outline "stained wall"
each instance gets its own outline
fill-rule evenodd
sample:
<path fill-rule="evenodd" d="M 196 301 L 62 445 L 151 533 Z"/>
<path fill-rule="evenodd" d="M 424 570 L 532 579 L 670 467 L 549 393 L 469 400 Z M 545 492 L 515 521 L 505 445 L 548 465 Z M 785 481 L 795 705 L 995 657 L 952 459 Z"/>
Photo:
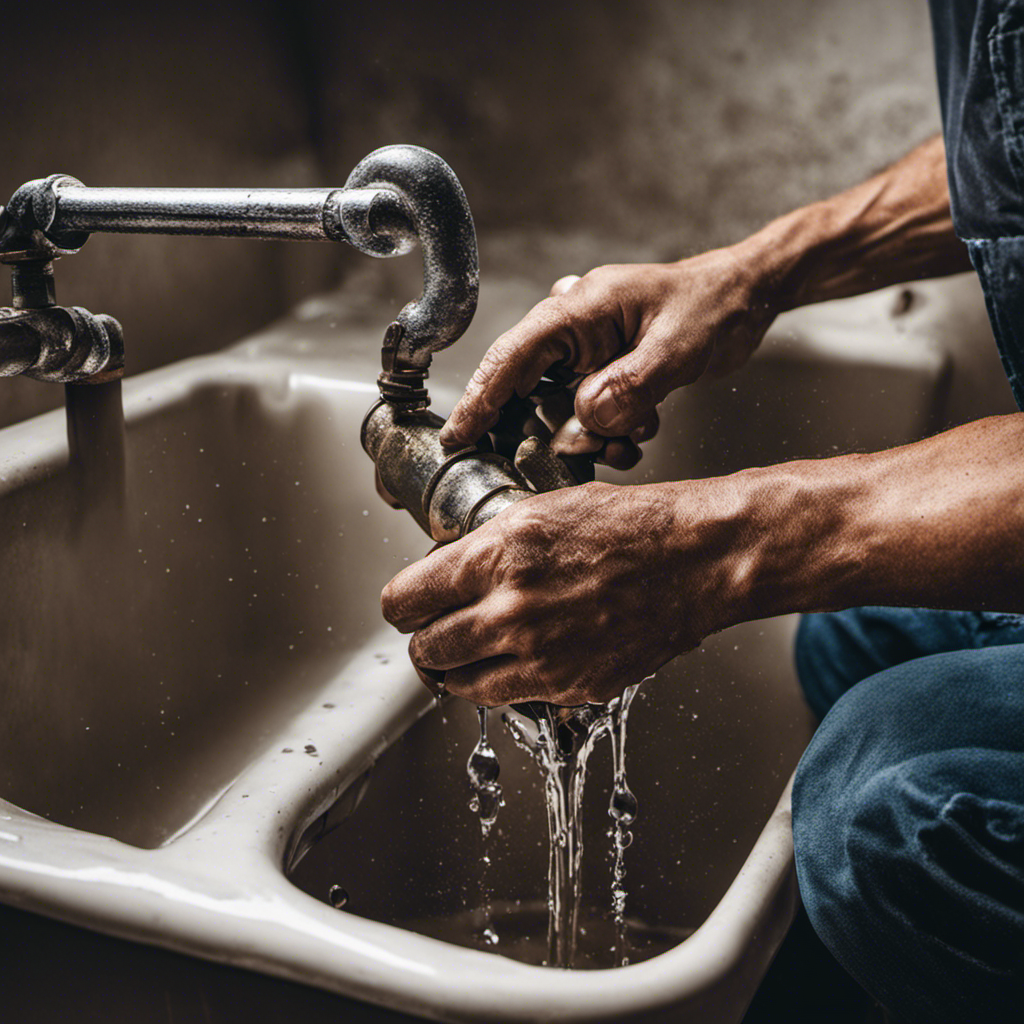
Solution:
<path fill-rule="evenodd" d="M 92 184 L 339 185 L 357 160 L 378 145 L 399 141 L 427 145 L 449 159 L 466 186 L 477 221 L 485 275 L 518 274 L 542 282 L 604 262 L 676 257 L 740 237 L 786 209 L 850 185 L 938 129 L 938 116 L 926 5 L 918 0 L 593 0 L 589 3 L 318 3 L 278 0 L 133 5 L 117 1 L 101 5 L 12 5 L 5 15 L 5 54 L 0 99 L 6 142 L 0 166 L 0 197 L 28 179 L 62 170 Z M 115 314 L 126 327 L 129 373 L 228 344 L 310 293 L 355 273 L 373 285 L 366 258 L 325 246 L 197 239 L 98 236 L 57 266 L 60 300 Z M 1 382 L 0 422 L 9 422 L 59 402 L 58 388 L 21 379 Z"/>

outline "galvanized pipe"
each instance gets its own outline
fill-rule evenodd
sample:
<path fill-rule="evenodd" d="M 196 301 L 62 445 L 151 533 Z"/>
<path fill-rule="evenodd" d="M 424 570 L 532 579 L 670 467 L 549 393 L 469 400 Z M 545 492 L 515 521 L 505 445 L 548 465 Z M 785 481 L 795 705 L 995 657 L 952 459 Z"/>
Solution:
<path fill-rule="evenodd" d="M 102 232 L 243 237 L 256 239 L 336 241 L 340 239 L 337 221 L 325 224 L 325 213 L 342 189 L 149 188 L 121 187 L 88 187 L 70 177 L 55 182 L 56 210 L 48 233 L 61 238 L 69 234 Z"/>
<path fill-rule="evenodd" d="M 28 182 L 15 192 L 6 208 L 0 208 L 0 263 L 44 262 L 77 252 L 94 232 L 213 236 L 276 240 L 344 241 L 372 257 L 390 257 L 409 252 L 418 241 L 423 249 L 424 289 L 420 298 L 406 305 L 397 317 L 382 359 L 381 391 L 388 399 L 410 407 L 427 405 L 423 382 L 433 353 L 453 343 L 467 327 L 475 310 L 478 292 L 478 261 L 475 231 L 466 196 L 452 169 L 437 155 L 421 147 L 400 145 L 378 148 L 357 164 L 342 188 L 240 188 L 91 187 L 68 175 L 58 174 Z"/>

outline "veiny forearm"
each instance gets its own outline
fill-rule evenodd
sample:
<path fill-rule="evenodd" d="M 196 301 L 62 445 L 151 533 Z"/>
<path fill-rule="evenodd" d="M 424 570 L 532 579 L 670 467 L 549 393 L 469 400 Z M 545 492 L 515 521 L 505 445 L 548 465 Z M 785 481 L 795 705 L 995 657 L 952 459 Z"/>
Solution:
<path fill-rule="evenodd" d="M 781 217 L 733 249 L 740 261 L 753 268 L 761 283 L 761 292 L 777 312 L 820 301 L 859 294 L 896 283 L 971 270 L 966 247 L 955 235 L 951 218 L 943 141 L 936 136 L 887 169 L 844 193 Z"/>
<path fill-rule="evenodd" d="M 1024 612 L 1024 413 L 980 420 L 916 443 L 874 454 L 796 462 L 738 473 L 727 479 L 732 497 L 724 506 L 733 525 L 730 585 L 735 595 L 736 621 L 793 611 L 816 611 L 874 604 Z"/>

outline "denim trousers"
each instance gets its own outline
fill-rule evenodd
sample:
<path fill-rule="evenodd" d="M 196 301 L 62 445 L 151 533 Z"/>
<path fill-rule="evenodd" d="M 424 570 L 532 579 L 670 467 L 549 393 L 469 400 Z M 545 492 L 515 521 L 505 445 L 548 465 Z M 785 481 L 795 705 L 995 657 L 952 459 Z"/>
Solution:
<path fill-rule="evenodd" d="M 797 671 L 808 701 L 823 719 L 797 769 L 793 792 L 793 828 L 800 893 L 815 931 L 845 969 L 901 1022 L 1024 1021 L 1024 616 L 893 608 L 861 608 L 803 617 L 796 639 Z"/>

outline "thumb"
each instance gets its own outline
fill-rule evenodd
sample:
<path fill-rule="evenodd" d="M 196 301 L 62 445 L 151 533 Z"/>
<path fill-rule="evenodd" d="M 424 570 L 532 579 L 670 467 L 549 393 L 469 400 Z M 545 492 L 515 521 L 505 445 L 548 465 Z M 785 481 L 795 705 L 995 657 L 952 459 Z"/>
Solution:
<path fill-rule="evenodd" d="M 549 295 L 554 296 L 564 294 L 580 279 L 579 275 L 570 274 L 560 278 L 552 285 Z"/>
<path fill-rule="evenodd" d="M 587 377 L 580 385 L 576 393 L 575 414 L 587 429 L 604 436 L 626 436 L 649 420 L 657 405 L 675 388 L 696 380 L 705 369 L 708 359 L 706 350 L 695 351 L 678 337 L 656 333 L 653 329 L 633 349 Z"/>

